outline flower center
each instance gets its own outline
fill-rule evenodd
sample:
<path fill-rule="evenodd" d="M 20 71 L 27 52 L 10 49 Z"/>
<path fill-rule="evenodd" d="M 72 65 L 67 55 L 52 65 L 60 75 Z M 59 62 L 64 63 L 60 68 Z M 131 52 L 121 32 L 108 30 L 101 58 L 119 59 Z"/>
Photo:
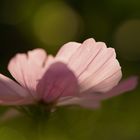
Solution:
<path fill-rule="evenodd" d="M 17 106 L 16 105 L 16 109 L 20 111 L 22 113 L 23 113 L 32 118 L 38 119 L 39 118 L 43 119 L 44 118 L 48 117 L 52 111 L 53 112 L 55 109 L 55 103 L 48 103 L 48 104 L 42 101 L 40 101 L 36 104 L 31 105 Z"/>

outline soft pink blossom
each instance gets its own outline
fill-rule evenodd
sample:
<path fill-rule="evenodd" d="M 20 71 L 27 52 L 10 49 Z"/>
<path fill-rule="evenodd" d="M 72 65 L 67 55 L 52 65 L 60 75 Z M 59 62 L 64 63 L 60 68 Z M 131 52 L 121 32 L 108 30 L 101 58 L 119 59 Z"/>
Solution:
<path fill-rule="evenodd" d="M 122 76 L 121 68 L 116 56 L 115 50 L 112 48 L 107 48 L 104 42 L 97 42 L 93 39 L 88 39 L 81 43 L 74 42 L 70 42 L 62 46 L 54 58 L 52 55 L 47 55 L 43 49 L 37 49 L 30 51 L 26 54 L 18 54 L 10 60 L 8 65 L 8 69 L 11 74 L 17 82 L 1 74 L 0 75 L 0 105 L 25 105 L 34 104 L 38 102 L 42 102 L 48 104 L 52 103 L 57 106 L 66 105 L 78 105 L 91 108 L 97 107 L 100 105 L 100 101 L 120 94 L 135 89 L 137 82 L 137 77 L 132 77 L 119 83 Z"/>

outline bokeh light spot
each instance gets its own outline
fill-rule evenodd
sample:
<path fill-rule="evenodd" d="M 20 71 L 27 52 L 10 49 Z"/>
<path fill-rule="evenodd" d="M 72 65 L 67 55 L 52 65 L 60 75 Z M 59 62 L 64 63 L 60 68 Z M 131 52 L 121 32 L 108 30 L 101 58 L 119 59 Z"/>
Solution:
<path fill-rule="evenodd" d="M 57 46 L 61 45 L 66 42 L 74 39 L 78 36 L 80 27 L 81 20 L 79 15 L 70 7 L 63 2 L 61 1 L 52 1 L 50 2 L 49 2 L 44 5 L 42 5 L 35 15 L 33 23 L 34 27 L 34 31 L 38 39 L 45 44 L 49 45 L 50 46 Z"/>
<path fill-rule="evenodd" d="M 116 32 L 115 36 L 114 41 L 116 47 L 120 53 L 120 56 L 125 59 L 128 60 L 134 60 L 132 61 L 140 60 L 140 20 L 130 20 L 128 21 L 127 21 L 120 26 Z"/>

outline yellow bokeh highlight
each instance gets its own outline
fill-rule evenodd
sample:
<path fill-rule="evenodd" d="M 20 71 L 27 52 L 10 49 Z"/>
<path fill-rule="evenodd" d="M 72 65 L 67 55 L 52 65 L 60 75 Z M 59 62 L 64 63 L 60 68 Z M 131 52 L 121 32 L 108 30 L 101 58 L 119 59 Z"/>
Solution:
<path fill-rule="evenodd" d="M 75 40 L 76 37 L 78 37 L 80 28 L 81 28 L 81 19 L 79 15 L 69 6 L 63 2 L 61 1 L 53 1 L 46 3 L 47 4 L 41 6 L 36 13 L 33 22 L 33 29 L 35 34 L 38 39 L 39 40 L 45 44 L 51 46 L 58 46 L 63 44 L 66 42 L 73 40 Z"/>
<path fill-rule="evenodd" d="M 132 19 L 134 20 L 130 20 L 125 22 L 120 26 L 116 32 L 114 40 L 115 41 L 115 45 L 119 52 L 120 52 L 120 56 L 125 59 L 127 60 L 131 60 L 135 61 L 136 60 L 140 60 L 140 20 L 138 19 Z"/>

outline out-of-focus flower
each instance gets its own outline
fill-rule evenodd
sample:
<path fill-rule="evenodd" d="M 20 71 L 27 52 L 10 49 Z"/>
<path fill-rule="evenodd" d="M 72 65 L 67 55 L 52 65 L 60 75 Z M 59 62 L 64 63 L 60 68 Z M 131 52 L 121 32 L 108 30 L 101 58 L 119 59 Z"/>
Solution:
<path fill-rule="evenodd" d="M 112 48 L 107 48 L 104 42 L 97 42 L 93 39 L 88 39 L 82 43 L 70 42 L 64 45 L 59 51 L 55 57 L 46 54 L 46 52 L 42 49 L 37 49 L 30 51 L 26 54 L 18 54 L 13 58 L 9 61 L 8 70 L 18 83 L 1 74 L 0 75 L 0 105 L 27 105 L 41 103 L 45 106 L 53 105 L 57 106 L 66 105 L 78 105 L 91 108 L 94 108 L 99 106 L 101 100 L 106 99 L 110 97 L 118 95 L 121 93 L 134 89 L 137 83 L 137 77 L 132 77 L 118 84 L 122 76 L 121 68 L 116 58 L 115 50 Z"/>

